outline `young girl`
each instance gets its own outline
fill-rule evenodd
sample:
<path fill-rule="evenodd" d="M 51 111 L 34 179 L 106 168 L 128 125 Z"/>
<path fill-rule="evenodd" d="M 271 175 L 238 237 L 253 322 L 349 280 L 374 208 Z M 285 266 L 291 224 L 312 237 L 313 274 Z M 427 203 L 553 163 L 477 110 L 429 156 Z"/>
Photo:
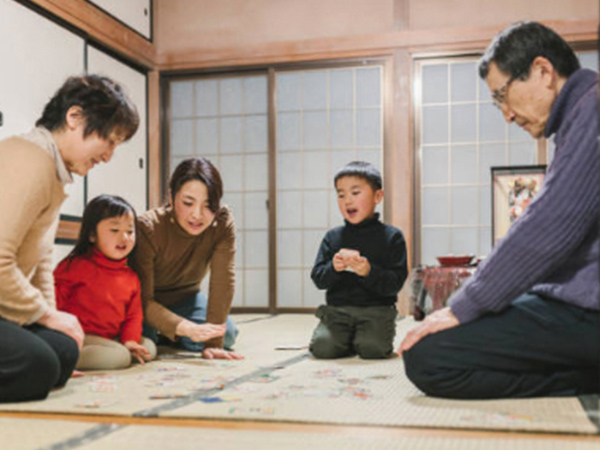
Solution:
<path fill-rule="evenodd" d="M 93 199 L 85 208 L 79 239 L 71 253 L 59 264 L 54 272 L 57 308 L 77 316 L 86 335 L 76 368 L 82 370 L 102 370 L 128 368 L 133 359 L 143 363 L 156 357 L 156 347 L 152 341 L 141 336 L 143 317 L 139 280 L 135 272 L 129 267 L 127 258 L 136 243 L 135 226 L 136 216 L 132 206 L 119 196 L 102 195 Z"/>

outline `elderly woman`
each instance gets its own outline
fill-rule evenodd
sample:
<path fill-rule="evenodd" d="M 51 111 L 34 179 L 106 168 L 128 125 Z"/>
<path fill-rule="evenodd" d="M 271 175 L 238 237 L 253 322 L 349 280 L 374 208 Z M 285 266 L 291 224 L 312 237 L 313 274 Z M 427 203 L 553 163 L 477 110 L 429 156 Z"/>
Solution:
<path fill-rule="evenodd" d="M 232 214 L 226 206 L 220 205 L 223 189 L 220 174 L 209 160 L 202 158 L 191 158 L 181 162 L 173 173 L 170 182 L 170 202 L 165 206 L 148 211 L 138 218 L 138 239 L 133 258 L 142 286 L 142 295 L 146 324 L 144 335 L 157 341 L 157 332 L 185 350 L 201 352 L 206 359 L 240 359 L 241 356 L 231 351 L 238 330 L 228 316 L 234 292 L 235 227 Z M 210 266 L 210 282 L 208 298 L 200 289 L 201 282 L 208 272 Z"/>
<path fill-rule="evenodd" d="M 13 402 L 44 399 L 52 388 L 64 385 L 75 367 L 84 334 L 76 317 L 56 309 L 52 271 L 52 251 L 59 218 L 59 210 L 65 198 L 64 186 L 72 181 L 72 174 L 84 175 L 99 162 L 109 162 L 116 147 L 135 133 L 139 123 L 138 112 L 119 85 L 107 78 L 91 75 L 69 78 L 48 103 L 34 129 L 25 135 L 0 141 L 0 276 L 0 402 Z"/>

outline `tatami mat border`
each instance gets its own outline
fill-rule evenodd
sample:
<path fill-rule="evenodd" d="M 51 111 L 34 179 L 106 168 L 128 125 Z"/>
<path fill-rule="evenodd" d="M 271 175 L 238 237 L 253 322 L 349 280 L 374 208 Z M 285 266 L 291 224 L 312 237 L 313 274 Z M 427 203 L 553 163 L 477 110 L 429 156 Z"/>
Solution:
<path fill-rule="evenodd" d="M 579 396 L 579 400 L 589 419 L 597 428 L 597 434 L 600 435 L 600 395 L 586 395 L 584 396 Z"/>
<path fill-rule="evenodd" d="M 115 424 L 100 424 L 80 434 L 67 439 L 61 442 L 53 444 L 49 446 L 43 447 L 37 450 L 66 450 L 78 448 L 86 444 L 100 439 L 125 427 L 126 426 Z"/>

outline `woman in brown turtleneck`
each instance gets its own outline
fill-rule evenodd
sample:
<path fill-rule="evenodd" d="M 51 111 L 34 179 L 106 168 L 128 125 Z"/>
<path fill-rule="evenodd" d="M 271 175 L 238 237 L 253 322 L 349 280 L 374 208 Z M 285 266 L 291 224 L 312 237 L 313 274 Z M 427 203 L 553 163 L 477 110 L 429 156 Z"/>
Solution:
<path fill-rule="evenodd" d="M 188 351 L 201 351 L 205 358 L 238 359 L 243 358 L 231 350 L 238 332 L 234 324 L 228 317 L 234 291 L 235 228 L 233 217 L 229 209 L 220 203 L 223 191 L 220 174 L 209 160 L 202 158 L 193 158 L 182 161 L 175 170 L 170 181 L 170 200 L 167 205 L 147 211 L 138 218 L 138 242 L 133 257 L 134 265 L 142 285 L 142 298 L 146 323 L 144 335 L 157 340 L 157 332 Z M 208 297 L 200 290 L 200 283 L 210 270 L 210 279 Z"/>

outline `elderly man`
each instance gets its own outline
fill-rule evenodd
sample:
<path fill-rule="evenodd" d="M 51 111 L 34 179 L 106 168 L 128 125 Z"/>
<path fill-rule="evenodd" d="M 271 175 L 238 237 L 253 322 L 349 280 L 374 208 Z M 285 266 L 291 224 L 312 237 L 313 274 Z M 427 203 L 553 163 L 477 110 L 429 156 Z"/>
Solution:
<path fill-rule="evenodd" d="M 600 380 L 600 300 L 598 219 L 600 210 L 600 159 L 598 155 L 598 74 L 592 71 L 581 69 L 577 57 L 567 43 L 552 30 L 538 23 L 525 22 L 509 26 L 492 41 L 479 64 L 479 74 L 487 83 L 495 103 L 508 123 L 514 122 L 536 138 L 554 136 L 556 151 L 540 193 L 472 277 L 450 300 L 449 307 L 435 312 L 409 333 L 400 346 L 408 378 L 427 395 L 463 399 L 575 395 L 598 392 Z"/>

